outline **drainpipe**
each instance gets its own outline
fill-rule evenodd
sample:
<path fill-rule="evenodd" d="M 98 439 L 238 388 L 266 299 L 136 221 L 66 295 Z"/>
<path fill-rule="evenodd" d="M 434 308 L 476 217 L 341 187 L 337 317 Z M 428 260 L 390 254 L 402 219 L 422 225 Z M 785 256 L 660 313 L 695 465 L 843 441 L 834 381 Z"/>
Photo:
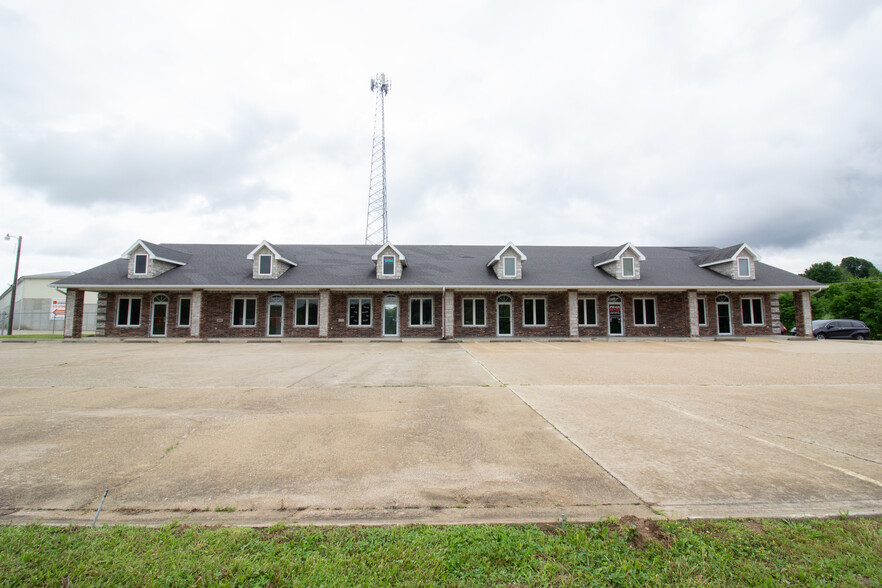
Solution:
<path fill-rule="evenodd" d="M 442 287 L 442 303 L 441 307 L 442 313 L 442 335 L 441 339 L 445 341 L 447 337 L 446 326 L 446 287 Z"/>

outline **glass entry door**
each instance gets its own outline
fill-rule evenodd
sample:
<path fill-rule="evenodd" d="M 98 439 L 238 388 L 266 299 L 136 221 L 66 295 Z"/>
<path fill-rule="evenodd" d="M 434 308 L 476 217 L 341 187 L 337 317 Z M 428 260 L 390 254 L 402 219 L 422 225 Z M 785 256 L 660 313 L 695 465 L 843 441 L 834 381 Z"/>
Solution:
<path fill-rule="evenodd" d="M 270 336 L 282 336 L 283 318 L 283 296 L 274 295 L 269 299 L 268 312 L 267 335 Z"/>
<path fill-rule="evenodd" d="M 619 336 L 623 335 L 622 308 L 622 301 L 620 297 L 616 296 L 611 296 L 608 300 L 608 315 L 609 335 L 615 336 Z"/>
<path fill-rule="evenodd" d="M 384 300 L 383 325 L 383 336 L 398 336 L 398 314 L 399 306 L 397 297 L 393 296 L 387 296 Z"/>
<path fill-rule="evenodd" d="M 497 334 L 501 336 L 508 336 L 512 335 L 512 301 L 510 297 L 506 295 L 499 297 L 497 301 Z"/>
<path fill-rule="evenodd" d="M 721 295 L 717 297 L 716 301 L 718 322 L 718 333 L 721 335 L 731 335 L 732 331 L 731 326 L 731 318 L 729 298 Z"/>
<path fill-rule="evenodd" d="M 153 302 L 151 328 L 151 336 L 166 336 L 166 329 L 168 309 L 169 299 L 166 295 L 158 295 L 154 297 Z"/>

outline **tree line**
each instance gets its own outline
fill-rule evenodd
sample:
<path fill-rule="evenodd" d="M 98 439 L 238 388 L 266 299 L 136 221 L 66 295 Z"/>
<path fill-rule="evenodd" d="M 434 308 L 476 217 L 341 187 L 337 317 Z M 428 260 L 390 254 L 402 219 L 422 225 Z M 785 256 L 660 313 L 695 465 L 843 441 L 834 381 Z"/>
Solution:
<path fill-rule="evenodd" d="M 855 257 L 845 257 L 837 266 L 828 261 L 814 263 L 800 275 L 829 286 L 822 291 L 811 296 L 812 315 L 814 319 L 848 319 L 864 321 L 870 329 L 872 339 L 882 339 L 882 273 L 870 261 Z M 789 331 L 795 324 L 795 317 L 792 292 L 779 295 L 782 322 Z"/>

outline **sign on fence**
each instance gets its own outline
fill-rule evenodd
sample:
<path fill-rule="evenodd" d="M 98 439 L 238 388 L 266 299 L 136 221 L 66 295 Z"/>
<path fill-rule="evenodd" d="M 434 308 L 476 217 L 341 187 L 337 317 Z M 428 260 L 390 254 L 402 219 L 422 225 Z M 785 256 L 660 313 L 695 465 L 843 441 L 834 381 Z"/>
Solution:
<path fill-rule="evenodd" d="M 66 300 L 56 300 L 54 298 L 51 302 L 50 311 L 50 320 L 64 320 L 65 316 Z"/>

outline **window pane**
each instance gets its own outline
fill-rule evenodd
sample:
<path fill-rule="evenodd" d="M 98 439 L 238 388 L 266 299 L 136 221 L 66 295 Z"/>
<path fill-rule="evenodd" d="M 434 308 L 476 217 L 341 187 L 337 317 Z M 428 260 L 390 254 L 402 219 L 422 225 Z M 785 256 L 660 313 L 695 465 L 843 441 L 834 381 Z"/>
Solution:
<path fill-rule="evenodd" d="M 475 325 L 485 325 L 485 300 L 475 300 Z"/>
<path fill-rule="evenodd" d="M 190 326 L 190 304 L 191 300 L 188 298 L 180 298 L 178 324 L 181 326 Z"/>
<path fill-rule="evenodd" d="M 634 259 L 630 257 L 624 257 L 623 260 L 623 275 L 629 277 L 634 275 Z"/>
<path fill-rule="evenodd" d="M 360 301 L 356 299 L 349 300 L 349 317 L 348 321 L 349 325 L 359 325 L 359 307 Z"/>
<path fill-rule="evenodd" d="M 592 325 L 596 324 L 596 301 L 593 299 L 586 299 L 585 304 L 586 324 Z"/>
<path fill-rule="evenodd" d="M 410 299 L 410 325 L 420 325 L 420 299 Z"/>
<path fill-rule="evenodd" d="M 270 255 L 260 255 L 259 260 L 259 273 L 265 275 L 271 273 L 271 264 L 272 260 Z"/>
<path fill-rule="evenodd" d="M 422 325 L 431 325 L 433 321 L 432 320 L 432 299 L 424 299 L 422 302 Z"/>
<path fill-rule="evenodd" d="M 233 304 L 233 324 L 238 326 L 243 324 L 243 316 L 244 300 L 240 299 L 234 299 Z"/>
<path fill-rule="evenodd" d="M 645 323 L 643 300 L 637 299 L 634 303 L 635 320 L 635 324 L 640 325 L 644 325 Z"/>
<path fill-rule="evenodd" d="M 245 325 L 252 326 L 256 324 L 256 299 L 246 299 L 245 302 Z"/>
<path fill-rule="evenodd" d="M 135 255 L 135 274 L 142 274 L 146 273 L 147 269 L 147 255 Z"/>
<path fill-rule="evenodd" d="M 545 325 L 545 299 L 536 299 L 535 302 L 535 324 L 540 325 Z"/>
<path fill-rule="evenodd" d="M 295 326 L 305 326 L 307 323 L 306 308 L 308 300 L 304 299 L 298 298 L 295 303 Z"/>
<path fill-rule="evenodd" d="M 129 305 L 130 307 L 129 321 L 128 324 L 132 326 L 136 326 L 140 324 L 141 304 L 141 298 L 132 298 Z"/>
<path fill-rule="evenodd" d="M 362 299 L 361 304 L 361 325 L 371 325 L 371 299 Z"/>
<path fill-rule="evenodd" d="M 645 312 L 646 324 L 652 325 L 656 323 L 655 310 L 655 300 L 651 299 L 645 299 Z"/>
<path fill-rule="evenodd" d="M 752 322 L 751 313 L 751 305 L 749 299 L 741 299 L 742 310 L 743 322 L 745 324 L 749 324 Z"/>
<path fill-rule="evenodd" d="M 383 261 L 383 275 L 395 275 L 395 264 L 394 257 L 390 256 L 384 256 Z"/>
<path fill-rule="evenodd" d="M 698 302 L 698 321 L 700 325 L 706 324 L 706 318 L 705 299 L 700 299 L 696 302 Z"/>
<path fill-rule="evenodd" d="M 128 319 L 129 299 L 125 298 L 120 298 L 119 303 L 117 319 L 117 325 L 128 325 Z"/>
<path fill-rule="evenodd" d="M 585 312 L 587 300 L 583 299 L 579 299 L 577 304 L 578 312 L 578 324 L 583 325 L 586 323 Z"/>
<path fill-rule="evenodd" d="M 516 276 L 515 261 L 515 257 L 503 257 L 504 267 L 504 276 Z"/>
<path fill-rule="evenodd" d="M 762 324 L 763 320 L 762 305 L 762 299 L 752 299 L 753 307 L 753 320 L 754 324 Z"/>
<path fill-rule="evenodd" d="M 308 299 L 308 309 L 307 324 L 310 326 L 318 326 L 318 299 L 310 298 L 312 299 Z"/>
<path fill-rule="evenodd" d="M 746 258 L 738 258 L 738 269 L 740 277 L 745 277 L 750 275 L 749 266 L 749 260 Z"/>
<path fill-rule="evenodd" d="M 533 299 L 524 299 L 524 325 L 534 325 L 534 310 Z"/>
<path fill-rule="evenodd" d="M 469 299 L 465 299 L 463 303 L 463 325 L 474 325 L 474 301 Z"/>

